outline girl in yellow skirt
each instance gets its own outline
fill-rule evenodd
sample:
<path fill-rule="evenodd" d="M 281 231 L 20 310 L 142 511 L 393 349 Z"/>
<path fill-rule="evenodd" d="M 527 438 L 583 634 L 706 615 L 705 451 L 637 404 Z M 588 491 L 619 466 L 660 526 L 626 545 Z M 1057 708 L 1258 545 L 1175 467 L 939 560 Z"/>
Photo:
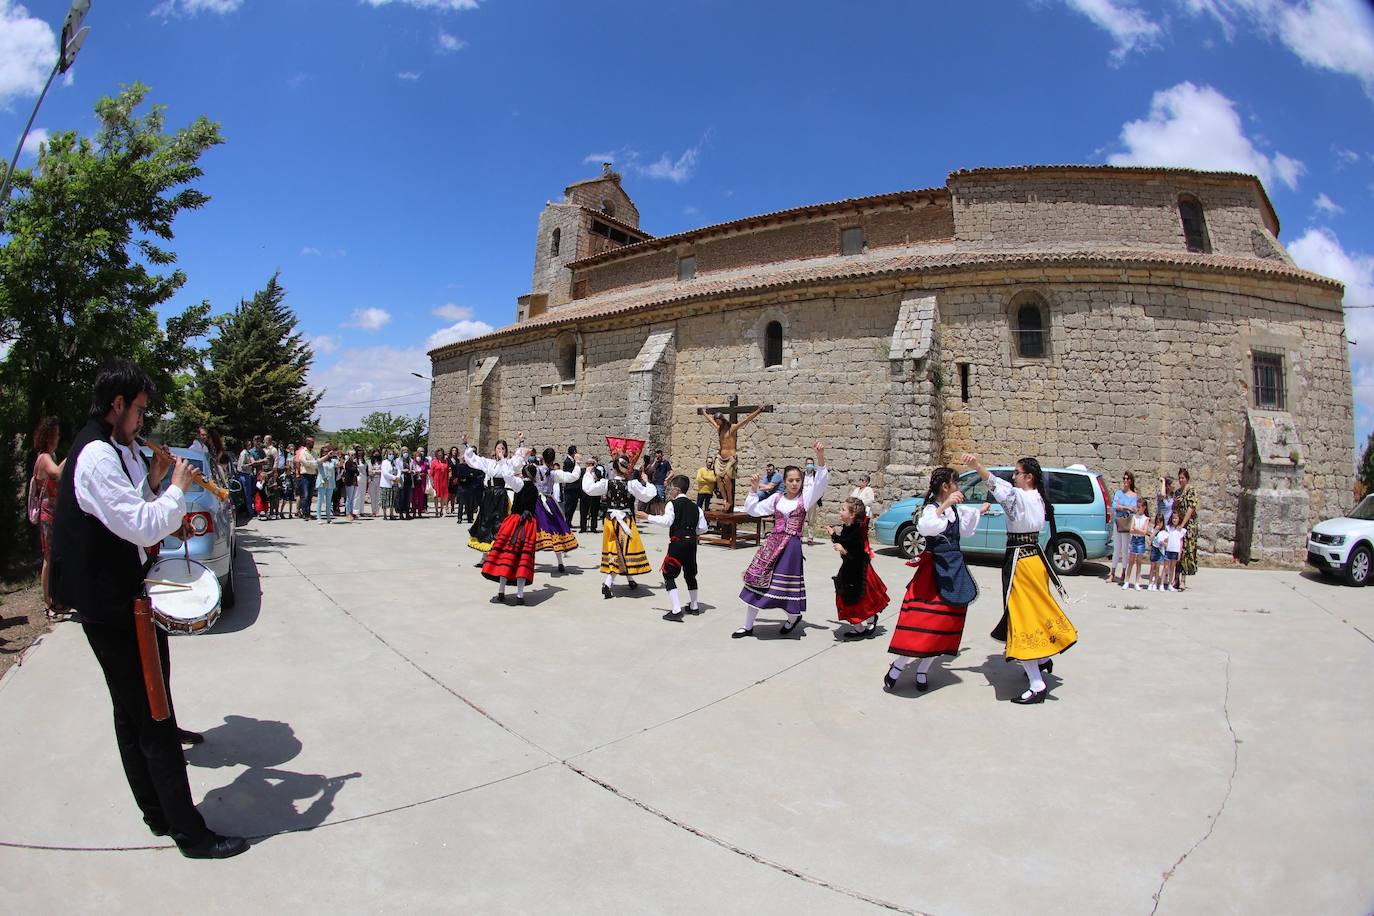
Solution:
<path fill-rule="evenodd" d="M 582 478 L 583 493 L 593 497 L 602 497 L 606 515 L 604 526 L 600 570 L 605 576 L 602 587 L 603 598 L 611 599 L 616 575 L 626 575 L 631 592 L 637 588 L 634 576 L 648 573 L 651 569 L 635 520 L 635 500 L 648 503 L 657 497 L 657 490 L 646 481 L 644 473 L 632 471 L 630 459 L 623 455 L 615 457 L 608 479 L 594 481 L 589 473 Z"/>
<path fill-rule="evenodd" d="M 1052 670 L 1052 657 L 1067 650 L 1077 642 L 1077 632 L 1051 591 L 1051 585 L 1062 598 L 1066 593 L 1039 545 L 1040 531 L 1048 521 L 1052 540 L 1055 535 L 1053 507 L 1046 497 L 1043 473 L 1037 458 L 1024 458 L 1016 463 L 1011 484 L 993 475 L 982 465 L 977 455 L 965 454 L 962 459 L 989 485 L 991 496 L 1006 510 L 1007 546 L 1002 573 L 1004 614 L 991 636 L 1006 643 L 1005 658 L 1021 662 L 1029 681 L 1028 690 L 1010 702 L 1022 705 L 1042 703 L 1048 690 L 1042 673 Z"/>

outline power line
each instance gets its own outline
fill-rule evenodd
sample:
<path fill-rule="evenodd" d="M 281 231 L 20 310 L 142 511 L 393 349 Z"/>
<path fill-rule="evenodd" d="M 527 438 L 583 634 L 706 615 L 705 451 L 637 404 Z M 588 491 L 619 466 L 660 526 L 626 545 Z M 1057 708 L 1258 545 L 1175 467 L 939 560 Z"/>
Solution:
<path fill-rule="evenodd" d="M 317 408 L 335 408 L 355 406 L 361 406 L 379 403 L 427 393 L 422 391 L 411 391 L 374 399 L 334 404 L 317 405 Z"/>
<path fill-rule="evenodd" d="M 414 406 L 426 405 L 430 402 L 426 401 L 416 401 L 396 404 L 352 406 L 344 407 L 332 405 L 317 405 L 316 409 L 339 409 L 346 410 L 350 409 L 363 410 L 371 410 L 395 408 Z"/>

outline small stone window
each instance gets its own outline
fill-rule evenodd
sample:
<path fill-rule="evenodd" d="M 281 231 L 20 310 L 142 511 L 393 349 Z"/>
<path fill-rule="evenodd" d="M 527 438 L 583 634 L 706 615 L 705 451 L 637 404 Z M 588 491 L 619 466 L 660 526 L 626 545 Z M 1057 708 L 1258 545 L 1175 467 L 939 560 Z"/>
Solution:
<path fill-rule="evenodd" d="M 615 207 L 612 201 L 608 199 L 602 199 L 600 211 L 613 218 L 614 218 L 616 213 Z"/>
<path fill-rule="evenodd" d="M 550 249 L 550 256 L 558 256 L 560 252 L 561 242 L 561 228 L 555 228 L 552 233 Z"/>
<path fill-rule="evenodd" d="M 967 403 L 970 399 L 970 363 L 957 363 L 960 382 L 960 393 L 962 402 Z"/>
<path fill-rule="evenodd" d="M 1203 209 L 1198 199 L 1189 195 L 1182 195 L 1177 202 L 1187 250 L 1192 252 L 1209 253 L 1211 249 Z"/>
<path fill-rule="evenodd" d="M 1282 353 L 1269 351 L 1252 350 L 1254 404 L 1257 409 L 1285 410 L 1284 365 L 1284 357 Z"/>
<path fill-rule="evenodd" d="M 1017 356 L 1024 359 L 1044 359 L 1048 353 L 1048 331 L 1045 309 L 1041 301 L 1037 298 L 1020 303 L 1014 307 L 1014 332 Z"/>
<path fill-rule="evenodd" d="M 568 332 L 564 332 L 557 337 L 556 350 L 556 363 L 560 381 L 567 382 L 572 382 L 576 380 L 577 372 L 577 340 L 575 334 Z"/>
<path fill-rule="evenodd" d="M 587 297 L 587 280 L 583 278 L 574 281 L 572 288 L 572 298 L 575 300 Z"/>
<path fill-rule="evenodd" d="M 777 321 L 771 321 L 766 325 L 764 337 L 764 367 L 781 366 L 783 359 L 783 331 L 781 323 Z"/>
<path fill-rule="evenodd" d="M 678 259 L 678 280 L 688 280 L 693 279 L 696 275 L 696 259 L 694 255 L 689 255 Z"/>
<path fill-rule="evenodd" d="M 861 226 L 841 229 L 841 254 L 845 256 L 862 254 L 865 246 L 864 232 Z"/>

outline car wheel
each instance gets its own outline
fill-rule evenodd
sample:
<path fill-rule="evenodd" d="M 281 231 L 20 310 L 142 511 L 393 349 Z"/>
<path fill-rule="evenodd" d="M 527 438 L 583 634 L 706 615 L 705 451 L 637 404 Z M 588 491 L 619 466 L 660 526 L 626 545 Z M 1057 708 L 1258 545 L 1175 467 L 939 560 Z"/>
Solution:
<path fill-rule="evenodd" d="M 915 525 L 908 523 L 898 530 L 896 541 L 899 552 L 907 559 L 912 559 L 920 553 L 924 546 L 924 540 L 919 534 Z"/>
<path fill-rule="evenodd" d="M 1369 584 L 1371 577 L 1371 569 L 1374 565 L 1374 551 L 1366 544 L 1361 544 L 1355 547 L 1346 563 L 1345 572 L 1346 579 L 1349 584 L 1357 587 Z"/>
<path fill-rule="evenodd" d="M 1057 574 L 1064 576 L 1077 574 L 1082 565 L 1084 556 L 1084 549 L 1081 543 L 1071 536 L 1060 536 L 1050 543 L 1049 558 L 1054 567 Z"/>

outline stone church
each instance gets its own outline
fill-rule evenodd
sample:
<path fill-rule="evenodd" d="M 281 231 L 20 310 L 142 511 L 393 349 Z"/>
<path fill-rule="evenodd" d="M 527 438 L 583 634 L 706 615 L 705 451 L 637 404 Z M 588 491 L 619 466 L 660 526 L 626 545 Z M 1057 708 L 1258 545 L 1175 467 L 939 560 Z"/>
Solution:
<path fill-rule="evenodd" d="M 619 175 L 606 166 L 600 176 L 574 183 L 539 216 L 530 293 L 519 297 L 515 322 L 489 334 L 432 350 L 431 446 L 457 445 L 465 435 L 483 450 L 523 429 L 533 443 L 605 456 L 604 435 L 642 437 L 690 474 L 715 451 L 716 435 L 696 409 L 728 402 L 774 405 L 740 435 L 739 477 L 804 458 L 817 437 L 825 441 L 837 488 L 846 491 L 867 471 L 884 506 L 923 487 L 931 467 L 976 450 L 991 465 L 1034 454 L 1048 467 L 1084 463 L 1113 486 L 1130 469 L 1142 483 L 1187 466 L 1200 493 L 1202 552 L 1251 558 L 1301 558 L 1309 525 L 1349 504 L 1354 473 L 1352 392 L 1339 282 L 1295 267 L 1279 239 L 1279 220 L 1260 181 L 1252 175 L 1167 168 L 1072 166 L 977 168 L 952 172 L 943 186 L 812 204 L 657 237 L 646 232 Z"/>

